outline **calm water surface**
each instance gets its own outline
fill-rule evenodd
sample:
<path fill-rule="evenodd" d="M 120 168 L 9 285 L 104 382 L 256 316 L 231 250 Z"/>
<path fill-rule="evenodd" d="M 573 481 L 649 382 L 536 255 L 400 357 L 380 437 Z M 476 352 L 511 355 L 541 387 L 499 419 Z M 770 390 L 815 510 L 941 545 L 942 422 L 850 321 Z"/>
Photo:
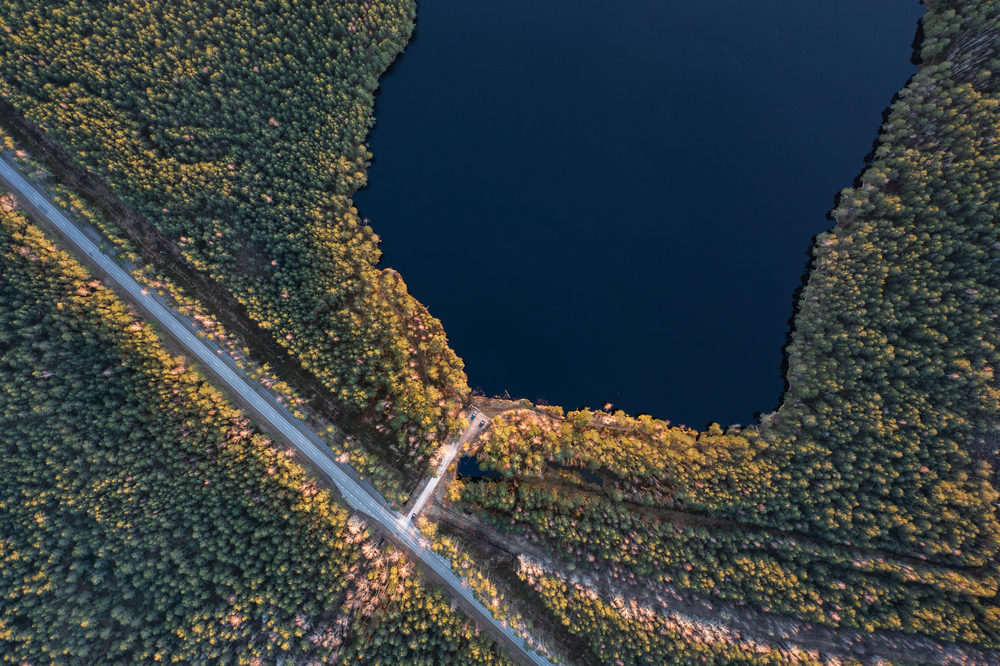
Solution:
<path fill-rule="evenodd" d="M 700 0 L 694 3 L 671 0 L 491 0 L 420 0 L 416 38 L 382 82 L 370 144 L 375 156 L 367 187 L 354 201 L 383 239 L 383 265 L 400 270 L 414 295 L 442 320 L 453 347 L 466 362 L 470 385 L 494 394 L 541 399 L 570 408 L 610 403 L 631 413 L 644 412 L 692 426 L 751 421 L 753 413 L 775 408 L 782 390 L 781 351 L 811 237 L 827 228 L 834 195 L 859 173 L 892 96 L 916 70 L 909 58 L 921 7 L 915 0 Z"/>

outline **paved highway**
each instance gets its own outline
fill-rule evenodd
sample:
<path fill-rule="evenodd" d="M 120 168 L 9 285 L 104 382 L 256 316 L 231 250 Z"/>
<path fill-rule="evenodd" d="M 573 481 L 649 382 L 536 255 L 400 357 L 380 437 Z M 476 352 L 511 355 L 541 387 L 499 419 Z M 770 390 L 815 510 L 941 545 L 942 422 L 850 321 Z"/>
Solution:
<path fill-rule="evenodd" d="M 449 562 L 422 544 L 420 535 L 408 518 L 391 511 L 370 495 L 314 443 L 307 426 L 277 407 L 243 376 L 234 369 L 214 350 L 196 336 L 185 322 L 158 300 L 109 257 L 43 195 L 29 183 L 5 160 L 0 159 L 0 174 L 20 196 L 29 201 L 51 224 L 56 225 L 75 250 L 87 256 L 136 301 L 187 350 L 205 366 L 209 367 L 227 388 L 240 396 L 304 455 L 329 476 L 350 506 L 366 514 L 401 541 L 422 561 L 448 584 L 452 591 L 480 610 L 496 632 L 506 635 L 525 657 L 540 666 L 548 666 L 552 663 L 537 653 L 523 649 L 523 640 L 509 627 L 495 620 L 487 609 L 474 598 L 472 591 L 462 586 L 462 580 L 452 570 Z M 463 441 L 475 428 L 475 421 L 462 436 Z"/>

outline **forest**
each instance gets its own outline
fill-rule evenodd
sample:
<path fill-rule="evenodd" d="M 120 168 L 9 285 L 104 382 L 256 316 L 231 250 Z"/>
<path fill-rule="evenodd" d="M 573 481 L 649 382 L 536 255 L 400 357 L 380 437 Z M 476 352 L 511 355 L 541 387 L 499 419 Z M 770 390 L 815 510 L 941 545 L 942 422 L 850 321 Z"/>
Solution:
<path fill-rule="evenodd" d="M 933 0 L 922 25 L 921 68 L 893 101 L 867 167 L 831 212 L 832 230 L 818 236 L 788 345 L 787 389 L 780 408 L 751 426 L 693 430 L 649 417 L 522 405 L 496 415 L 477 456 L 499 481 L 455 481 L 448 500 L 489 522 L 496 534 L 522 537 L 570 570 L 601 576 L 627 588 L 668 584 L 725 602 L 825 626 L 1000 648 L 998 483 L 1000 388 L 996 376 L 1000 299 L 1000 158 L 999 1 Z M 6 473 L 0 481 L 0 652 L 7 663 L 135 663 L 151 659 L 197 663 L 508 664 L 508 658 L 436 589 L 422 583 L 413 563 L 348 514 L 286 451 L 259 431 L 193 368 L 167 352 L 153 329 L 17 213 L 5 197 L 0 212 L 0 444 Z M 0 99 L 43 130 L 177 246 L 189 265 L 211 276 L 342 402 L 390 431 L 415 477 L 458 422 L 468 391 L 462 361 L 449 349 L 442 325 L 409 295 L 398 273 L 379 269 L 378 237 L 350 204 L 372 157 L 365 144 L 378 77 L 408 42 L 416 13 L 412 0 L 344 2 L 264 0 L 125 2 L 0 0 Z M 591 664 L 785 663 L 789 651 L 693 637 L 653 607 L 598 595 L 580 581 L 522 564 L 519 573 L 540 606 L 584 646 Z"/>
<path fill-rule="evenodd" d="M 265 437 L 185 360 L 165 351 L 155 330 L 17 212 L 6 195 L 0 201 L 0 450 L 4 465 L 0 495 L 0 662 L 15 664 L 137 664 L 151 661 L 258 665 L 275 663 L 414 664 L 511 664 L 473 622 L 454 611 L 444 594 L 422 583 L 413 561 L 374 538 L 362 519 L 350 516 L 296 461 L 292 451 Z"/>
<path fill-rule="evenodd" d="M 219 281 L 247 310 L 250 317 L 313 373 L 339 402 L 390 428 L 415 478 L 450 431 L 458 427 L 457 414 L 468 391 L 462 363 L 450 349 L 441 324 L 410 296 L 397 272 L 377 269 L 379 238 L 351 205 L 350 195 L 363 184 L 370 154 L 365 145 L 378 78 L 408 41 L 416 12 L 412 0 L 350 2 L 262 0 L 131 2 L 4 0 L 0 14 L 0 98 L 58 142 L 76 161 L 109 182 L 114 192 L 173 242 L 190 265 Z"/>

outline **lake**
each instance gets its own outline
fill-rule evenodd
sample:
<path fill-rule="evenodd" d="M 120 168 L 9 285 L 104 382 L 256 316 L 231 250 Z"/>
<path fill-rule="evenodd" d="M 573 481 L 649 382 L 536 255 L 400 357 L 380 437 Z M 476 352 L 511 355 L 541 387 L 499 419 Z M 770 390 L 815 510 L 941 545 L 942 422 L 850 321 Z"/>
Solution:
<path fill-rule="evenodd" d="M 488 394 L 539 399 L 571 409 L 605 403 L 700 428 L 709 421 L 746 423 L 777 406 L 783 389 L 782 351 L 812 236 L 832 226 L 826 218 L 836 194 L 859 174 L 892 97 L 916 70 L 910 59 L 921 6 L 914 0 L 852 0 L 836 3 L 801 0 L 604 1 L 568 0 L 484 2 L 421 0 L 415 38 L 381 82 L 370 145 L 374 155 L 367 188 L 357 193 L 354 202 L 383 240 L 382 266 L 398 269 L 414 295 L 443 323 L 455 352 L 465 360 L 470 385 Z"/>

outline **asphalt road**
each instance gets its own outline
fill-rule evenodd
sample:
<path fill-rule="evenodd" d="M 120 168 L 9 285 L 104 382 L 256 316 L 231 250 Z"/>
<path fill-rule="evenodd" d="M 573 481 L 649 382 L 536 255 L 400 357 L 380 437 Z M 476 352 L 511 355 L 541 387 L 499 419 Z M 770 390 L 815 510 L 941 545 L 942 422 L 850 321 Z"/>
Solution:
<path fill-rule="evenodd" d="M 369 516 L 402 543 L 420 560 L 446 582 L 453 594 L 460 596 L 480 610 L 485 619 L 493 624 L 493 631 L 504 634 L 514 646 L 523 646 L 523 641 L 513 630 L 494 619 L 488 610 L 474 598 L 471 590 L 463 587 L 462 580 L 452 570 L 448 561 L 422 544 L 420 534 L 407 517 L 389 510 L 367 492 L 321 450 L 306 434 L 308 427 L 281 410 L 258 391 L 255 386 L 230 366 L 219 353 L 197 337 L 186 323 L 137 282 L 113 260 L 105 254 L 72 222 L 5 160 L 0 159 L 0 175 L 13 187 L 17 194 L 30 202 L 49 222 L 57 227 L 76 251 L 87 256 L 136 301 L 182 346 L 206 367 L 210 368 L 227 389 L 237 394 L 254 408 L 268 423 L 329 476 L 351 507 Z M 538 654 L 522 648 L 518 650 L 531 661 L 542 666 L 549 666 L 552 662 Z M 473 424 L 462 436 L 462 440 L 475 428 Z"/>

